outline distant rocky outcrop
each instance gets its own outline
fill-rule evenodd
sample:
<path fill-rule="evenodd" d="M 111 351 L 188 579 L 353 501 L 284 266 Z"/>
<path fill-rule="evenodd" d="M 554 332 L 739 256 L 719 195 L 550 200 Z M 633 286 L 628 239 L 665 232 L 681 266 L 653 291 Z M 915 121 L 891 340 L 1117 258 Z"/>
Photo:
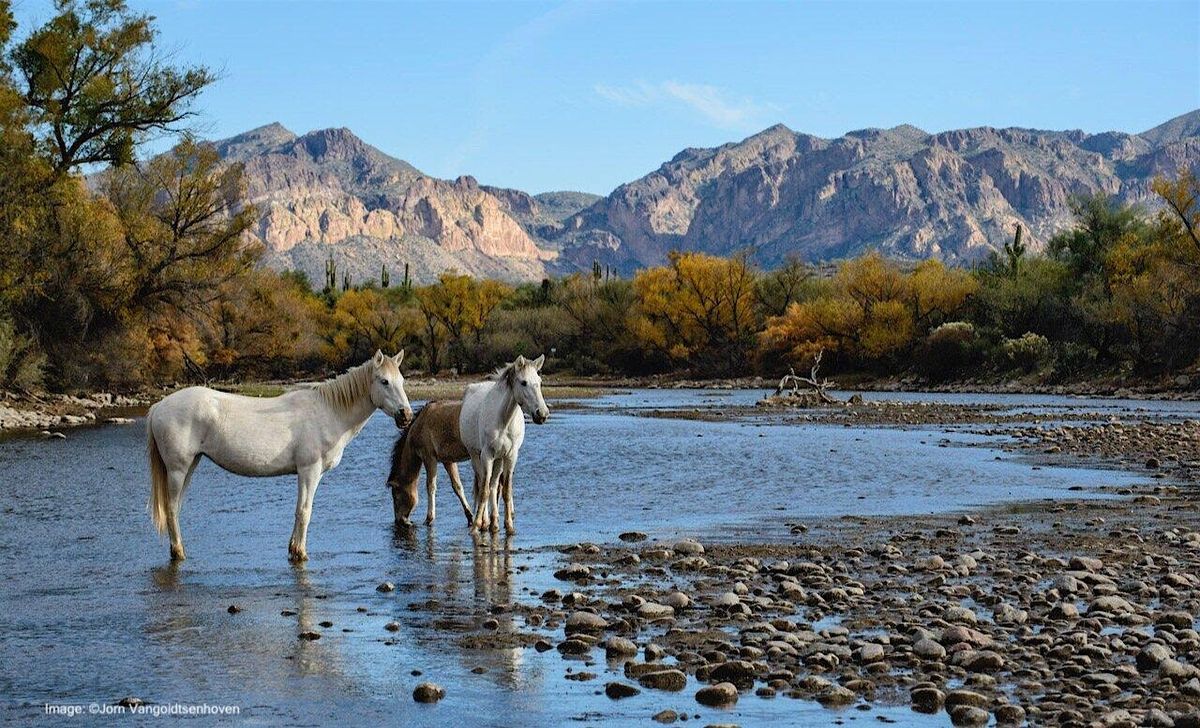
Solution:
<path fill-rule="evenodd" d="M 400 271 L 407 262 L 416 281 L 429 281 L 446 269 L 515 280 L 538 278 L 545 274 L 545 265 L 556 253 L 543 249 L 510 210 L 507 203 L 466 175 L 453 181 L 435 179 L 363 142 L 347 129 L 326 129 L 298 136 L 276 123 L 214 143 L 224 160 L 244 164 L 248 200 L 261 211 L 253 235 L 266 247 L 265 262 L 272 267 L 302 269 L 320 281 L 325 259 L 332 253 L 353 281 L 378 278 L 381 264 Z"/>
<path fill-rule="evenodd" d="M 383 265 L 399 274 L 407 263 L 415 280 L 428 282 L 447 269 L 511 280 L 535 280 L 549 273 L 590 270 L 595 260 L 625 273 L 664 262 L 673 248 L 725 255 L 748 249 L 757 262 L 769 268 L 790 257 L 822 262 L 877 249 L 897 258 L 937 257 L 952 263 L 970 263 L 1002 245 L 1020 223 L 1033 250 L 1071 223 L 1070 196 L 1104 191 L 1124 201 L 1154 204 L 1147 185 L 1154 176 L 1200 166 L 1200 110 L 1140 133 L 978 128 L 932 133 L 910 126 L 856 131 L 828 140 L 776 125 L 739 142 L 708 149 L 685 149 L 650 175 L 620 186 L 605 198 L 578 192 L 530 193 L 480 184 L 467 175 L 452 181 L 434 178 L 366 144 L 347 129 L 325 129 L 299 136 L 274 123 L 214 144 L 224 159 L 245 165 L 248 196 L 261 212 L 252 234 L 265 246 L 267 266 L 302 269 L 319 281 L 331 252 L 353 281 L 376 280 Z"/>
<path fill-rule="evenodd" d="M 686 149 L 651 174 L 617 188 L 612 194 L 565 220 L 553 243 L 562 253 L 554 265 L 561 270 L 588 268 L 595 259 L 624 271 L 663 263 L 671 249 L 696 250 L 723 255 L 746 249 L 763 265 L 772 266 L 791 256 L 812 261 L 833 259 L 873 249 L 901 258 L 937 257 L 954 263 L 980 259 L 1011 236 L 1015 223 L 1024 226 L 1033 249 L 1072 223 L 1068 203 L 1072 195 L 1103 192 L 1129 202 L 1153 202 L 1147 183 L 1156 175 L 1200 167 L 1200 111 L 1193 111 L 1140 134 L 981 128 L 929 133 L 911 126 L 851 132 L 837 139 L 825 139 L 774 126 L 742 141 L 710 149 Z"/>

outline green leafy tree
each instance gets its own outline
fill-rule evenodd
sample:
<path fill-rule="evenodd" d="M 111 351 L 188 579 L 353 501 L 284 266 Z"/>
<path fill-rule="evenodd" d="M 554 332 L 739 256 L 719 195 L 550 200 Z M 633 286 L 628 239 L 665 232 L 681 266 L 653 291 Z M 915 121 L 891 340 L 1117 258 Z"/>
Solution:
<path fill-rule="evenodd" d="M 192 115 L 191 102 L 214 77 L 203 67 L 177 68 L 165 63 L 154 47 L 155 32 L 150 16 L 131 12 L 123 0 L 57 0 L 57 15 L 22 41 L 11 53 L 12 63 L 22 83 L 22 91 L 43 153 L 58 176 L 83 165 L 102 163 L 121 165 L 133 161 L 135 146 L 153 133 L 182 131 L 181 125 Z"/>

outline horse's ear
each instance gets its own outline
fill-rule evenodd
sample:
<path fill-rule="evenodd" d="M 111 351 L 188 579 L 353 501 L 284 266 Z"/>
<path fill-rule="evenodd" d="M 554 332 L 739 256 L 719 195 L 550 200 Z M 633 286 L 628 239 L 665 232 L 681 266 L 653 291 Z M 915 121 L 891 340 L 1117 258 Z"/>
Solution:
<path fill-rule="evenodd" d="M 402 349 L 392 358 L 394 363 L 399 367 L 403 360 L 404 359 L 405 351 Z"/>
<path fill-rule="evenodd" d="M 544 363 L 545 359 L 545 355 L 543 354 L 536 358 L 532 363 L 536 371 L 540 371 Z"/>
<path fill-rule="evenodd" d="M 374 355 L 373 360 L 374 365 L 378 367 L 383 364 L 385 357 L 382 351 L 377 349 Z"/>
<path fill-rule="evenodd" d="M 526 365 L 527 361 L 523 355 L 519 355 L 513 363 L 515 368 L 521 368 Z"/>

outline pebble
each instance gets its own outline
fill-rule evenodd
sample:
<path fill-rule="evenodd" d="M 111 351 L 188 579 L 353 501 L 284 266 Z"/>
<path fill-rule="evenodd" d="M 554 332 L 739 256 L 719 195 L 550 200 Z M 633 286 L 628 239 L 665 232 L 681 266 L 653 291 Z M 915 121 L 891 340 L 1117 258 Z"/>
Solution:
<path fill-rule="evenodd" d="M 566 620 L 565 630 L 568 635 L 579 632 L 594 633 L 602 631 L 608 627 L 608 623 L 605 619 L 594 613 L 581 611 L 573 612 Z"/>
<path fill-rule="evenodd" d="M 667 605 L 651 602 L 647 602 L 638 608 L 638 614 L 641 618 L 649 620 L 667 619 L 674 617 L 675 611 L 673 607 Z"/>
<path fill-rule="evenodd" d="M 913 644 L 913 652 L 920 657 L 929 660 L 940 660 L 944 658 L 947 653 L 945 648 L 937 642 L 931 639 L 923 638 Z"/>
<path fill-rule="evenodd" d="M 723 682 L 717 684 L 704 687 L 697 691 L 694 698 L 701 704 L 712 707 L 722 707 L 735 704 L 738 700 L 738 688 L 731 683 Z"/>
<path fill-rule="evenodd" d="M 950 712 L 951 722 L 956 726 L 986 726 L 989 721 L 989 713 L 985 710 L 976 707 L 964 705 L 960 705 L 953 708 Z"/>
<path fill-rule="evenodd" d="M 605 643 L 606 656 L 610 659 L 620 657 L 630 657 L 635 656 L 638 652 L 638 647 L 636 643 L 629 639 L 617 636 L 614 636 L 607 639 Z"/>
<path fill-rule="evenodd" d="M 619 682 L 608 682 L 605 687 L 605 694 L 610 698 L 615 700 L 634 696 L 640 694 L 641 690 L 634 686 Z"/>
<path fill-rule="evenodd" d="M 688 595 L 678 591 L 674 591 L 666 596 L 663 601 L 668 606 L 677 611 L 680 611 L 687 608 L 691 605 L 691 600 Z"/>
<path fill-rule="evenodd" d="M 673 544 L 671 548 L 677 554 L 688 556 L 698 556 L 705 554 L 705 549 L 701 543 L 693 539 L 684 539 Z"/>
<path fill-rule="evenodd" d="M 643 687 L 674 692 L 683 690 L 687 683 L 687 675 L 681 671 L 674 669 L 667 669 L 644 674 L 637 679 Z"/>
<path fill-rule="evenodd" d="M 554 574 L 554 578 L 565 581 L 575 581 L 588 578 L 591 574 L 591 570 L 588 566 L 576 563 L 572 563 L 566 567 L 558 570 Z"/>
<path fill-rule="evenodd" d="M 376 587 L 376 591 L 383 593 L 393 592 L 395 590 L 395 586 L 391 581 L 386 581 L 381 583 Z"/>
<path fill-rule="evenodd" d="M 430 682 L 424 682 L 417 685 L 413 691 L 413 698 L 415 702 L 422 703 L 435 703 L 441 700 L 445 697 L 446 691 L 437 684 Z"/>
<path fill-rule="evenodd" d="M 932 714 L 938 712 L 944 703 L 945 699 L 945 693 L 938 689 L 933 687 L 920 687 L 912 690 L 910 697 L 914 710 L 919 712 Z"/>

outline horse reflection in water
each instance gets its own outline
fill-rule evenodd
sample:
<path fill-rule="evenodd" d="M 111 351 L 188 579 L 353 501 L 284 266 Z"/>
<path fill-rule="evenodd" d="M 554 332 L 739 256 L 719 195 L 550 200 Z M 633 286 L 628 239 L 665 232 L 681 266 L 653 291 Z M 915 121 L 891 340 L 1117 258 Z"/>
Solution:
<path fill-rule="evenodd" d="M 522 666 L 524 649 L 530 649 L 522 635 L 528 627 L 513 609 L 513 565 L 511 539 L 498 539 L 482 537 L 476 534 L 473 538 L 473 578 L 477 628 L 489 619 L 495 619 L 497 624 L 483 630 L 478 647 L 486 647 L 470 657 L 491 663 L 490 668 L 500 671 L 495 680 L 509 687 L 516 687 L 522 680 L 519 670 Z"/>
<path fill-rule="evenodd" d="M 281 682 L 297 672 L 303 675 L 318 675 L 333 682 L 333 692 L 355 689 L 356 682 L 348 673 L 339 646 L 297 638 L 300 634 L 329 632 L 322 623 L 330 612 L 327 602 L 319 597 L 321 590 L 313 584 L 309 572 L 301 565 L 291 566 L 287 600 L 271 599 L 270 617 L 263 615 L 259 604 L 242 602 L 244 614 L 231 615 L 223 608 L 215 608 L 216 595 L 210 592 L 224 589 L 182 579 L 180 562 L 172 561 L 151 571 L 152 588 L 144 592 L 151 602 L 144 611 L 153 618 L 146 624 L 145 633 L 151 643 L 159 643 L 175 658 L 176 668 L 193 684 L 203 684 L 214 671 L 256 685 L 273 678 Z M 281 664 L 291 665 L 290 669 L 280 672 Z M 280 663 L 280 656 L 290 662 Z"/>

